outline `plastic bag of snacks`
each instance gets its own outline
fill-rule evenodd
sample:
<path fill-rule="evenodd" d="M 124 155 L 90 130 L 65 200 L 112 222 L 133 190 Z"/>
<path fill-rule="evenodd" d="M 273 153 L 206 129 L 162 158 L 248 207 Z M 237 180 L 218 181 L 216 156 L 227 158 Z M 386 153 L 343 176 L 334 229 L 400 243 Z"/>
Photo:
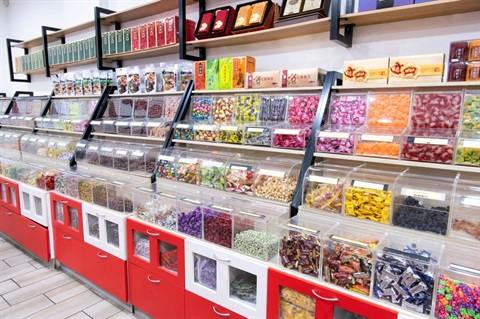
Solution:
<path fill-rule="evenodd" d="M 58 77 L 60 85 L 60 95 L 66 95 L 67 93 L 67 89 L 66 80 L 64 74 L 59 74 Z"/>
<path fill-rule="evenodd" d="M 61 94 L 61 89 L 59 79 L 57 75 L 53 74 L 54 75 L 51 75 L 53 87 L 55 97 Z"/>
<path fill-rule="evenodd" d="M 74 96 L 75 94 L 74 87 L 75 77 L 74 73 L 67 73 L 65 74 L 66 88 L 66 95 L 70 96 Z"/>
<path fill-rule="evenodd" d="M 154 65 L 150 64 L 145 67 L 143 74 L 145 88 L 145 92 L 147 93 L 151 92 L 155 92 L 157 91 L 157 87 L 156 70 Z"/>
<path fill-rule="evenodd" d="M 127 68 L 117 68 L 116 71 L 116 80 L 118 92 L 118 94 L 125 94 L 128 92 L 127 87 L 128 89 L 127 76 Z M 108 82 L 108 77 L 107 79 L 107 84 Z"/>
<path fill-rule="evenodd" d="M 162 79 L 163 91 L 166 92 L 177 91 L 178 89 L 178 65 L 176 64 L 169 64 L 161 63 L 161 67 L 162 69 L 161 73 Z"/>
<path fill-rule="evenodd" d="M 74 95 L 83 95 L 83 80 L 82 73 L 80 72 L 76 72 L 74 75 Z"/>
<path fill-rule="evenodd" d="M 128 93 L 130 94 L 134 94 L 141 93 L 141 88 L 140 73 L 138 65 L 133 67 L 129 67 L 128 70 Z"/>
<path fill-rule="evenodd" d="M 101 89 L 101 84 L 100 80 L 99 71 L 97 70 L 92 70 L 92 93 L 95 95 L 100 95 L 102 90 Z"/>
<path fill-rule="evenodd" d="M 189 81 L 193 79 L 193 65 L 192 63 L 184 62 L 186 63 L 182 63 L 179 68 L 180 77 L 181 89 L 182 91 L 185 90 L 186 86 L 188 82 Z"/>
<path fill-rule="evenodd" d="M 83 93 L 86 95 L 91 95 L 93 91 L 93 84 L 92 73 L 88 70 L 82 72 L 83 82 L 82 80 L 83 86 Z"/>

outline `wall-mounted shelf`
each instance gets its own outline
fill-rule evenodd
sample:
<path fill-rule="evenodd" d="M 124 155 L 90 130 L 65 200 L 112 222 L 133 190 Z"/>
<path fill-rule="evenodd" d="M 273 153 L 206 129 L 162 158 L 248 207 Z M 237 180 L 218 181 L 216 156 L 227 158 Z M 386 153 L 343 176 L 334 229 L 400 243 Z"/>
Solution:
<path fill-rule="evenodd" d="M 314 87 L 301 87 L 279 88 L 273 88 L 251 89 L 245 89 L 223 90 L 199 90 L 191 92 L 194 94 L 240 94 L 245 93 L 247 94 L 253 92 L 257 93 L 272 92 L 320 92 L 323 87 L 321 86 L 316 86 Z"/>
<path fill-rule="evenodd" d="M 92 64 L 96 63 L 96 58 L 91 58 L 93 59 L 89 59 L 75 62 L 71 62 L 67 63 L 50 65 L 50 72 L 53 73 L 61 73 L 66 69 L 70 67 L 81 66 L 85 65 Z"/>
<path fill-rule="evenodd" d="M 480 81 L 476 81 L 472 82 L 453 82 L 431 83 L 401 83 L 393 85 L 375 85 L 353 86 L 333 86 L 332 89 L 337 90 L 354 90 L 387 89 L 394 90 L 398 89 L 425 88 L 455 88 L 459 87 L 468 89 L 480 88 Z"/>
<path fill-rule="evenodd" d="M 52 99 L 77 99 L 81 98 L 88 99 L 99 99 L 101 95 L 78 95 L 70 96 L 61 95 L 57 96 L 52 96 Z"/>
<path fill-rule="evenodd" d="M 22 72 L 18 72 L 14 74 L 31 75 L 44 74 L 45 72 L 45 68 L 38 68 L 40 69 L 31 70 Z"/>
<path fill-rule="evenodd" d="M 185 92 L 181 91 L 166 91 L 168 92 L 163 92 L 145 93 L 125 94 L 112 94 L 108 96 L 111 98 L 115 98 L 134 97 L 147 97 L 176 95 L 181 95 Z"/>
<path fill-rule="evenodd" d="M 165 138 L 155 137 L 134 136 L 123 135 L 119 134 L 112 134 L 100 133 L 92 132 L 91 135 L 99 137 L 119 138 L 124 139 L 131 140 L 135 140 L 149 142 L 162 142 L 162 144 L 165 140 Z"/>
<path fill-rule="evenodd" d="M 104 61 L 109 62 L 120 60 L 121 61 L 133 59 L 140 59 L 154 57 L 162 56 L 171 54 L 178 53 L 179 49 L 179 44 L 170 45 L 164 46 L 148 49 L 137 51 L 132 51 L 123 53 L 104 55 Z"/>

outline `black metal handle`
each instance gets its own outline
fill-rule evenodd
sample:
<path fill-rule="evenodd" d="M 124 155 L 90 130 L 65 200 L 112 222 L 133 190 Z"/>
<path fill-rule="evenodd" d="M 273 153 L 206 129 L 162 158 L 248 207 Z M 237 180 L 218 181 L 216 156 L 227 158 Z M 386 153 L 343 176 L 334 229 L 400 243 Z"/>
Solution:
<path fill-rule="evenodd" d="M 50 31 L 59 31 L 62 29 L 54 28 L 55 27 L 42 26 L 42 38 L 44 54 L 45 75 L 46 77 L 50 77 L 50 69 L 48 53 L 48 37 L 47 32 Z M 65 38 L 61 36 L 61 43 L 65 45 Z"/>
<path fill-rule="evenodd" d="M 352 46 L 354 25 L 352 24 L 344 25 L 344 32 L 343 36 L 340 32 L 341 27 L 341 20 L 340 16 L 341 8 L 341 0 L 332 0 L 331 11 L 330 40 L 338 44 L 348 48 Z M 346 13 L 352 13 L 354 10 L 354 4 L 353 0 L 347 0 Z"/>
<path fill-rule="evenodd" d="M 7 52 L 9 68 L 10 81 L 13 82 L 25 82 L 29 83 L 31 82 L 31 78 L 29 74 L 26 75 L 27 79 L 16 79 L 15 77 L 13 65 L 12 44 L 15 43 L 19 43 L 24 42 L 21 40 L 11 39 L 7 38 L 6 40 L 7 48 Z M 25 56 L 26 55 L 27 55 L 29 51 L 27 48 L 23 48 Z"/>

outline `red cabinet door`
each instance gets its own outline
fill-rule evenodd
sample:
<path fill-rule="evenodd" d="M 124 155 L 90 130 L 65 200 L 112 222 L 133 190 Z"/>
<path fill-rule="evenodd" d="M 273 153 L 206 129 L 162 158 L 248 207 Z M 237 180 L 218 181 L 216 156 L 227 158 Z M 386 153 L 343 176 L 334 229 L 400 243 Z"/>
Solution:
<path fill-rule="evenodd" d="M 223 318 L 227 317 L 231 319 L 240 319 L 244 318 L 236 313 L 229 310 L 214 303 L 195 294 L 191 292 L 186 290 L 185 293 L 185 318 L 192 319 L 216 319 Z"/>
<path fill-rule="evenodd" d="M 180 286 L 184 286 L 185 275 L 184 274 L 184 238 L 154 226 L 132 218 L 127 218 L 127 255 L 128 261 L 160 277 L 171 281 Z"/>
<path fill-rule="evenodd" d="M 50 200 L 52 224 L 68 234 L 73 237 L 83 241 L 83 229 L 82 210 L 82 206 L 81 202 L 72 199 L 56 193 L 52 192 L 50 195 Z"/>
<path fill-rule="evenodd" d="M 2 205 L 0 205 L 0 231 L 13 239 L 18 241 L 16 237 L 16 226 L 18 222 L 17 220 L 19 219 L 20 215 L 16 214 Z"/>
<path fill-rule="evenodd" d="M 85 260 L 86 256 L 84 248 L 84 242 L 79 240 L 78 239 L 63 231 L 63 228 L 61 229 L 55 226 L 53 227 L 54 235 L 54 241 L 55 257 L 58 261 L 76 272 L 81 275 L 85 275 L 86 271 L 86 265 Z"/>
<path fill-rule="evenodd" d="M 126 261 L 118 258 L 110 254 L 87 243 L 84 243 L 85 259 L 84 261 L 86 270 L 84 276 L 98 286 L 125 302 L 127 302 L 127 276 Z"/>
<path fill-rule="evenodd" d="M 268 272 L 268 291 L 267 318 L 280 318 L 281 309 L 289 308 L 280 303 L 280 296 L 282 291 L 286 288 L 291 290 L 305 300 L 309 299 L 312 305 L 309 310 L 313 310 L 316 319 L 333 319 L 335 312 L 343 313 L 348 312 L 366 317 L 372 319 L 397 319 L 398 313 L 391 309 L 371 303 L 359 297 L 355 297 L 349 294 L 345 294 L 320 284 L 315 284 L 297 276 L 292 275 L 270 268 Z M 295 299 L 294 295 L 291 300 Z"/>
<path fill-rule="evenodd" d="M 48 229 L 41 225 L 23 216 L 19 216 L 18 222 L 16 223 L 17 231 L 15 239 L 27 249 L 45 261 L 49 263 L 50 259 L 49 242 Z"/>
<path fill-rule="evenodd" d="M 174 319 L 181 319 L 185 317 L 184 302 L 184 288 L 176 285 L 129 262 L 128 265 L 129 293 L 130 303 L 141 310 L 155 318 Z"/>
<path fill-rule="evenodd" d="M 20 214 L 20 209 L 19 192 L 18 183 L 4 178 L 0 176 L 0 205 L 2 205 L 6 208 L 15 213 Z"/>

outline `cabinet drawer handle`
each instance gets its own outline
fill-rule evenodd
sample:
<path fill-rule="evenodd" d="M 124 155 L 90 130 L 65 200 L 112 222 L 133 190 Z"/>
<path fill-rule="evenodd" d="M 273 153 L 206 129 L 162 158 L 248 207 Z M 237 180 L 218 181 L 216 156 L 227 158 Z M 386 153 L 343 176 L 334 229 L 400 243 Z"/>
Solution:
<path fill-rule="evenodd" d="M 150 275 L 147 276 L 148 281 L 152 282 L 153 283 L 157 284 L 161 282 L 161 280 L 154 280 L 150 278 Z"/>
<path fill-rule="evenodd" d="M 224 262 L 228 263 L 232 261 L 228 259 L 222 259 L 218 258 L 214 253 L 213 256 L 217 261 Z"/>
<path fill-rule="evenodd" d="M 60 203 L 64 204 L 68 204 L 68 201 L 66 200 L 60 200 Z"/>
<path fill-rule="evenodd" d="M 28 227 L 33 228 L 31 229 L 35 229 L 37 227 L 35 225 L 29 224 L 28 223 Z"/>
<path fill-rule="evenodd" d="M 97 252 L 97 256 L 100 258 L 106 259 L 108 256 L 107 255 L 103 255 L 99 252 Z"/>
<path fill-rule="evenodd" d="M 333 302 L 337 302 L 338 300 L 338 298 L 329 298 L 323 297 L 318 294 L 313 290 L 315 289 L 312 289 L 312 293 L 318 298 L 325 301 Z"/>
<path fill-rule="evenodd" d="M 224 317 L 230 317 L 230 314 L 228 313 L 221 313 L 216 310 L 215 306 L 213 306 L 213 311 L 218 315 Z"/>
<path fill-rule="evenodd" d="M 63 234 L 63 238 L 67 240 L 71 240 L 71 237 L 64 235 Z"/>
<path fill-rule="evenodd" d="M 10 212 L 5 212 L 6 215 L 12 215 L 14 213 Z"/>
<path fill-rule="evenodd" d="M 159 235 L 159 233 L 153 233 L 148 230 L 146 231 L 148 235 L 156 237 L 160 236 Z"/>

